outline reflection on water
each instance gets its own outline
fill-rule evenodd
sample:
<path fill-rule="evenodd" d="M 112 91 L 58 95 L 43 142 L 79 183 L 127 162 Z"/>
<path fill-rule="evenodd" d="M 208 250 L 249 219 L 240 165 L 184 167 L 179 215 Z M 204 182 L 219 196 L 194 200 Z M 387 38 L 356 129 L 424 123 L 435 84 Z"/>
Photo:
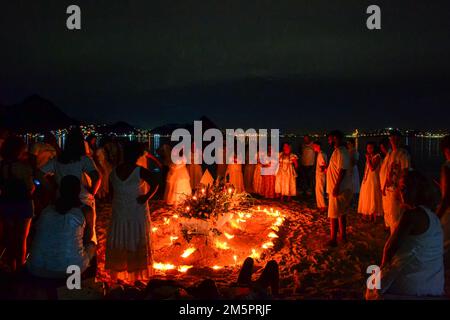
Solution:
<path fill-rule="evenodd" d="M 431 177 L 436 178 L 439 176 L 440 167 L 444 160 L 440 150 L 440 143 L 441 139 L 437 138 L 417 137 L 405 137 L 403 142 L 411 154 L 412 162 L 413 166 Z M 129 140 L 135 140 L 146 143 L 147 146 L 151 153 L 155 153 L 158 148 L 164 143 L 170 143 L 170 138 L 156 134 L 151 137 L 141 137 L 129 136 Z M 374 141 L 378 143 L 383 137 L 361 137 L 357 138 L 357 143 L 361 157 L 359 159 L 364 159 L 365 146 L 368 141 Z M 300 153 L 300 146 L 302 142 L 302 137 L 293 137 L 284 139 L 282 137 L 280 143 L 285 141 L 291 143 L 294 152 L 298 154 Z M 331 151 L 327 144 L 326 138 L 321 138 L 320 141 L 324 150 L 329 153 L 331 153 Z M 57 135 L 58 145 L 63 146 L 65 142 L 65 135 Z M 364 163 L 360 162 L 360 169 L 363 170 Z"/>

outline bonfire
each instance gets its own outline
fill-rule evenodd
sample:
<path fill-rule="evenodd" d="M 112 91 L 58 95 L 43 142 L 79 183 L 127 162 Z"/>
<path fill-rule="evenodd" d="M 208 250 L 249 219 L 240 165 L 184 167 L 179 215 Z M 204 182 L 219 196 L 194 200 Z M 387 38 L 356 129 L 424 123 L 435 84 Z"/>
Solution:
<path fill-rule="evenodd" d="M 232 185 L 220 183 L 216 185 L 200 187 L 191 196 L 187 197 L 169 214 L 153 223 L 152 234 L 154 253 L 154 270 L 161 272 L 179 272 L 184 273 L 197 268 L 208 268 L 212 270 L 218 270 L 228 267 L 240 266 L 245 258 L 251 257 L 257 260 L 264 258 L 265 254 L 273 248 L 278 237 L 279 228 L 283 223 L 285 218 L 281 212 L 272 208 L 266 208 L 256 205 L 254 199 L 246 193 L 236 192 Z"/>

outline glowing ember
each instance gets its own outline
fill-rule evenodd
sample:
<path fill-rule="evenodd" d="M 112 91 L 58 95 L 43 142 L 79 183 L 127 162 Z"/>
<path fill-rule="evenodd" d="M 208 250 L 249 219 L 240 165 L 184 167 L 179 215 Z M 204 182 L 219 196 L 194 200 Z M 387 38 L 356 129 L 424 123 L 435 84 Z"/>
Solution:
<path fill-rule="evenodd" d="M 153 266 L 154 269 L 164 271 L 168 270 L 172 270 L 175 269 L 175 265 L 167 263 L 168 264 L 160 263 L 154 263 Z"/>
<path fill-rule="evenodd" d="M 236 236 L 230 234 L 226 232 L 224 232 L 225 237 L 228 239 L 232 239 Z"/>
<path fill-rule="evenodd" d="M 186 249 L 181 256 L 182 258 L 186 258 L 190 256 L 192 253 L 196 251 L 196 248 L 191 247 L 191 248 Z"/>
<path fill-rule="evenodd" d="M 267 242 L 263 244 L 262 247 L 264 249 L 266 249 L 270 248 L 274 246 L 273 242 Z"/>
<path fill-rule="evenodd" d="M 227 242 L 222 242 L 218 240 L 216 242 L 216 247 L 220 249 L 227 250 L 231 249 L 230 248 Z"/>
<path fill-rule="evenodd" d="M 250 257 L 254 259 L 258 259 L 260 258 L 260 254 L 254 249 L 252 249 L 252 253 L 251 253 Z"/>
<path fill-rule="evenodd" d="M 184 273 L 186 272 L 194 266 L 183 265 L 181 266 L 180 266 L 176 269 L 180 272 Z"/>
<path fill-rule="evenodd" d="M 152 265 L 156 271 L 164 273 L 174 272 L 185 273 L 191 268 L 202 267 L 208 267 L 214 270 L 224 269 L 228 267 L 237 268 L 247 256 L 260 261 L 267 250 L 271 250 L 274 246 L 275 240 L 280 237 L 279 230 L 285 221 L 285 216 L 275 208 L 254 207 L 244 211 L 236 211 L 225 213 L 210 219 L 200 219 L 180 214 L 165 215 L 153 221 L 152 232 L 159 231 L 152 236 L 156 248 L 154 256 L 155 260 L 164 262 L 156 262 Z M 187 211 L 193 209 L 185 205 Z M 229 192 L 227 187 L 224 192 Z M 196 196 L 200 199 L 199 192 Z M 235 193 L 234 187 L 231 192 Z"/>

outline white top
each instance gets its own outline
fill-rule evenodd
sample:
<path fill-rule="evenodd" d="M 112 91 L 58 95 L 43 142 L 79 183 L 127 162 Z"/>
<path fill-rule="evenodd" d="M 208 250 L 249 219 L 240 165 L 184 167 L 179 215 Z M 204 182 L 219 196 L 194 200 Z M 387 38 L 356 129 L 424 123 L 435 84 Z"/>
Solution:
<path fill-rule="evenodd" d="M 429 220 L 429 228 L 422 235 L 410 235 L 399 247 L 390 264 L 396 269 L 397 273 L 392 282 L 388 280 L 384 286 L 382 280 L 382 291 L 391 294 L 415 296 L 424 296 L 428 295 L 437 296 L 444 294 L 443 232 L 440 221 L 436 214 L 427 208 L 421 207 L 427 213 Z"/>
<path fill-rule="evenodd" d="M 404 149 L 400 148 L 394 151 L 393 149 L 389 154 L 389 157 L 387 161 L 387 174 L 390 175 L 393 181 L 394 185 L 389 188 L 396 188 L 401 175 L 401 170 L 407 169 L 411 167 L 410 157 L 408 152 Z"/>
<path fill-rule="evenodd" d="M 75 265 L 79 266 L 82 272 L 88 267 L 90 258 L 85 250 L 83 243 L 83 238 L 86 225 L 86 221 L 83 213 L 80 208 L 72 208 L 65 214 L 60 214 L 52 207 L 47 207 L 43 212 L 36 225 L 36 234 L 33 241 L 27 265 L 31 273 L 43 277 L 52 277 L 65 276 L 68 265 Z"/>
<path fill-rule="evenodd" d="M 322 151 L 321 151 L 317 154 L 316 167 L 316 175 L 321 175 L 326 173 L 321 170 L 321 167 L 326 167 L 327 165 L 327 155 Z"/>
<path fill-rule="evenodd" d="M 108 234 L 108 244 L 113 248 L 126 248 L 132 251 L 138 251 L 141 245 L 140 240 L 147 239 L 149 235 L 145 234 L 150 221 L 148 202 L 142 204 L 138 203 L 137 198 L 141 195 L 145 194 L 146 190 L 146 182 L 140 178 L 140 173 L 141 167 L 137 166 L 129 176 L 125 180 L 121 180 L 117 175 L 116 170 L 112 171 L 110 178 L 113 188 L 112 215 L 111 223 Z"/>
<path fill-rule="evenodd" d="M 327 172 L 327 182 L 326 180 L 327 188 L 327 193 L 332 194 L 338 178 L 340 169 L 346 170 L 344 178 L 340 186 L 339 192 L 343 192 L 345 190 L 352 190 L 352 184 L 350 168 L 350 157 L 348 151 L 344 146 L 340 146 L 339 148 L 335 148 L 330 159 Z"/>
<path fill-rule="evenodd" d="M 40 169 L 45 173 L 51 173 L 55 175 L 56 180 L 59 185 L 63 177 L 70 175 L 75 176 L 80 179 L 81 183 L 81 189 L 80 198 L 84 203 L 86 199 L 90 198 L 93 196 L 87 191 L 86 187 L 88 184 L 87 177 L 83 174 L 98 170 L 97 169 L 92 159 L 87 156 L 82 156 L 79 161 L 71 162 L 66 164 L 60 163 L 56 158 L 52 159 L 45 165 Z"/>
<path fill-rule="evenodd" d="M 309 143 L 311 144 L 304 145 L 302 149 L 301 160 L 303 166 L 313 166 L 315 161 L 315 153 L 312 146 L 313 146 L 313 143 Z"/>

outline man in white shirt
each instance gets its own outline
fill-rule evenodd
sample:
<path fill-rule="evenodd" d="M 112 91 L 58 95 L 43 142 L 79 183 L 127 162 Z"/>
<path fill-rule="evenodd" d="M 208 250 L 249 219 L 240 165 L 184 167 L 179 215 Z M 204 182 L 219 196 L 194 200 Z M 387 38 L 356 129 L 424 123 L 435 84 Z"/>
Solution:
<path fill-rule="evenodd" d="M 311 195 L 312 193 L 314 182 L 314 173 L 315 157 L 315 153 L 313 147 L 313 143 L 309 135 L 304 136 L 304 141 L 302 146 L 301 155 L 301 169 L 303 181 L 300 182 L 303 186 L 303 192 L 307 194 L 307 195 Z"/>
<path fill-rule="evenodd" d="M 397 131 L 394 131 L 390 133 L 389 139 L 392 150 L 388 155 L 386 166 L 387 173 L 384 185 L 382 187 L 382 192 L 385 199 L 383 203 L 385 222 L 390 229 L 391 234 L 392 234 L 399 222 L 402 214 L 403 213 L 398 185 L 402 171 L 411 167 L 411 163 L 410 156 L 407 150 L 401 147 L 401 133 Z"/>
<path fill-rule="evenodd" d="M 328 140 L 330 144 L 334 149 L 328 165 L 327 173 L 326 186 L 329 197 L 328 212 L 328 216 L 330 220 L 330 240 L 328 243 L 329 246 L 337 246 L 337 232 L 339 224 L 340 241 L 346 242 L 346 214 L 352 199 L 352 183 L 350 173 L 350 157 L 343 141 L 343 133 L 339 131 L 333 131 L 328 136 Z"/>

